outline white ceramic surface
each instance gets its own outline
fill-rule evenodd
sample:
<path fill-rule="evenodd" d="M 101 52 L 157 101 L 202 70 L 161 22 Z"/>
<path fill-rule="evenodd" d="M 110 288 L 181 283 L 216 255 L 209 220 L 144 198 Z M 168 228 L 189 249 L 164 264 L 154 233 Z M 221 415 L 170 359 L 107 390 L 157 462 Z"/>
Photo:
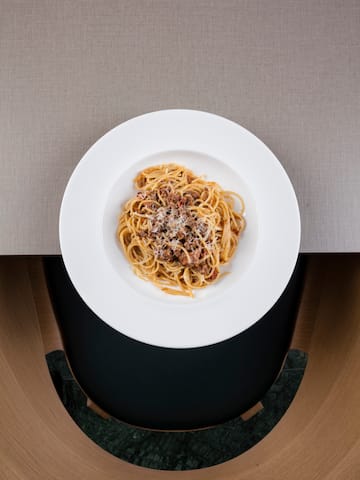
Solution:
<path fill-rule="evenodd" d="M 176 348 L 200 347 L 224 340 L 245 330 L 261 318 L 274 304 L 286 287 L 295 266 L 300 244 L 300 216 L 295 193 L 286 172 L 271 151 L 256 137 L 238 124 L 217 115 L 193 110 L 165 110 L 139 116 L 118 126 L 103 136 L 88 150 L 75 169 L 67 185 L 61 206 L 59 231 L 61 250 L 67 271 L 77 291 L 90 308 L 104 321 L 123 334 L 148 344 Z M 135 194 L 132 181 L 137 173 L 148 165 L 175 162 L 188 167 L 196 173 L 217 182 L 225 189 L 233 190 L 241 194 L 245 200 L 247 227 L 240 240 L 236 255 L 224 270 L 231 272 L 217 283 L 202 290 L 195 290 L 195 299 L 168 295 L 134 275 L 116 240 L 117 219 L 124 201 Z"/>

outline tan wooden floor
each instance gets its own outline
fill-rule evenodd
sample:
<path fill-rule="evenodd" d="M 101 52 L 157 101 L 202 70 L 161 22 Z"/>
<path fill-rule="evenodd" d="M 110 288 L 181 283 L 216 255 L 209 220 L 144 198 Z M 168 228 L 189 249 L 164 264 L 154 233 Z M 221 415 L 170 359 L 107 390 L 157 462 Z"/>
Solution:
<path fill-rule="evenodd" d="M 65 410 L 53 386 L 43 353 L 61 345 L 43 278 L 40 258 L 12 257 L 0 257 L 0 480 L 64 480 L 150 479 L 263 480 L 358 480 L 360 476 L 360 255 L 325 255 L 311 257 L 292 347 L 306 350 L 309 354 L 308 365 L 298 392 L 287 413 L 267 437 L 250 450 L 229 462 L 202 470 L 178 472 L 157 471 L 128 464 L 101 449 L 82 433 Z"/>

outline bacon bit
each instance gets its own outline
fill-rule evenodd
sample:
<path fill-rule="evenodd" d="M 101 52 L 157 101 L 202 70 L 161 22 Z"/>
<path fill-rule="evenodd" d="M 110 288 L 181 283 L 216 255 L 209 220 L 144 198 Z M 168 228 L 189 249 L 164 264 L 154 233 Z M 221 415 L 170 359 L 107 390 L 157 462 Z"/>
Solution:
<path fill-rule="evenodd" d="M 193 191 L 189 191 L 188 194 L 194 199 L 192 200 L 196 200 L 200 198 L 200 194 L 197 192 Z"/>
<path fill-rule="evenodd" d="M 197 271 L 205 276 L 208 276 L 211 270 L 211 267 L 206 263 L 200 263 L 198 267 L 197 266 Z"/>
<path fill-rule="evenodd" d="M 139 188 L 142 188 L 145 184 L 145 178 L 142 174 L 142 177 L 141 175 L 139 179 L 138 177 L 136 183 Z"/>
<path fill-rule="evenodd" d="M 157 259 L 165 261 L 179 261 L 182 265 L 197 266 L 205 254 L 204 243 L 204 239 L 207 243 L 210 232 L 208 223 L 203 219 L 198 217 L 195 212 L 187 208 L 189 198 L 192 203 L 194 199 L 199 198 L 199 194 L 193 191 L 187 192 L 183 196 L 177 192 L 173 191 L 172 186 L 169 184 L 160 188 L 158 192 L 154 191 L 150 192 L 142 191 L 137 192 L 137 197 L 143 200 L 151 200 L 150 206 L 151 212 L 147 215 L 148 221 L 148 229 L 143 231 L 138 235 L 142 238 L 147 237 L 153 239 L 154 249 L 154 254 Z"/>
<path fill-rule="evenodd" d="M 185 252 L 181 251 L 181 252 L 178 257 L 178 259 L 183 266 L 189 265 L 191 264 L 191 260 L 190 259 L 186 254 Z"/>
<path fill-rule="evenodd" d="M 195 265 L 197 264 L 199 260 L 203 250 L 201 247 L 198 247 L 197 249 L 190 253 L 190 256 L 191 262 L 194 266 Z"/>
<path fill-rule="evenodd" d="M 182 251 L 178 257 L 181 264 L 185 266 L 188 265 L 196 265 L 198 262 L 202 251 L 201 246 L 194 251 L 186 253 Z"/>
<path fill-rule="evenodd" d="M 210 281 L 213 281 L 218 277 L 219 273 L 217 270 L 214 270 L 210 277 L 208 277 L 209 282 Z"/>
<path fill-rule="evenodd" d="M 167 248 L 166 248 L 161 251 L 161 259 L 167 261 L 172 261 L 174 257 L 174 255 L 171 249 Z"/>

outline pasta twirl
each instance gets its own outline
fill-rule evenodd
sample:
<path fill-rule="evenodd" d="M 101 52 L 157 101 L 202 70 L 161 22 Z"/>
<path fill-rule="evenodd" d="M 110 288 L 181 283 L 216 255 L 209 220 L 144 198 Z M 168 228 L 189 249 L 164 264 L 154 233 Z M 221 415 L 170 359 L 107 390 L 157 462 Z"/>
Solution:
<path fill-rule="evenodd" d="M 168 294 L 193 296 L 193 290 L 203 288 L 213 283 L 221 276 L 220 267 L 230 261 L 237 247 L 240 235 L 245 227 L 244 211 L 245 207 L 242 197 L 236 193 L 224 190 L 215 182 L 211 182 L 195 175 L 188 169 L 176 164 L 165 164 L 147 168 L 139 173 L 134 180 L 137 195 L 127 201 L 120 215 L 117 230 L 117 237 L 136 275 L 143 279 L 148 280 Z M 236 203 L 241 204 L 237 210 Z"/>

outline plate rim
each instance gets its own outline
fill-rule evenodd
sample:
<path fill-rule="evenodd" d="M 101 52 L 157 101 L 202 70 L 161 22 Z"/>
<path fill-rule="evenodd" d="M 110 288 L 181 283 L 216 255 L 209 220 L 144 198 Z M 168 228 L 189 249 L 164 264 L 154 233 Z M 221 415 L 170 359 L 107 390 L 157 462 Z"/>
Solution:
<path fill-rule="evenodd" d="M 240 333 L 253 325 L 258 321 L 271 309 L 283 292 L 294 270 L 299 252 L 301 237 L 301 222 L 300 211 L 294 187 L 284 167 L 275 155 L 266 144 L 253 133 L 246 128 L 228 118 L 213 113 L 192 109 L 166 109 L 145 113 L 129 119 L 115 126 L 95 141 L 83 155 L 73 170 L 68 181 L 62 198 L 59 215 L 59 231 L 60 247 L 65 267 L 72 282 L 79 295 L 96 315 L 111 327 L 137 341 L 161 347 L 170 348 L 194 348 L 206 346 L 226 340 L 231 337 Z M 146 339 L 141 336 L 131 335 L 127 332 L 120 329 L 107 319 L 102 317 L 92 303 L 78 287 L 77 280 L 72 279 L 71 268 L 68 259 L 64 253 L 63 229 L 64 223 L 64 215 L 68 193 L 72 187 L 72 183 L 91 153 L 103 142 L 106 137 L 125 126 L 135 122 L 141 119 L 148 119 L 155 115 L 175 115 L 179 114 L 186 115 L 197 115 L 210 117 L 214 117 L 216 121 L 227 122 L 233 125 L 236 129 L 240 128 L 245 135 L 248 136 L 269 153 L 287 181 L 289 187 L 289 191 L 293 197 L 297 220 L 296 245 L 294 245 L 293 250 L 296 254 L 290 267 L 287 280 L 278 296 L 269 307 L 258 319 L 236 332 L 211 341 L 199 342 L 190 342 L 187 344 L 159 341 L 154 341 L 154 339 Z M 127 167 L 133 165 L 128 162 Z"/>

